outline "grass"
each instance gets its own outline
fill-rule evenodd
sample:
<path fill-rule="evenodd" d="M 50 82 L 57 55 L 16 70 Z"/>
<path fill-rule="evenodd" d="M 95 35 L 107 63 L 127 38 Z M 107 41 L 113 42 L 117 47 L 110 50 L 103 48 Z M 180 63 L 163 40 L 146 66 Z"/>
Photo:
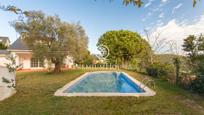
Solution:
<path fill-rule="evenodd" d="M 0 115 L 66 115 L 70 114 L 74 115 L 78 114 L 83 115 L 98 114 L 102 115 L 117 114 L 150 114 L 168 114 L 177 115 L 189 114 L 200 115 L 204 114 L 203 110 L 204 104 L 204 98 L 194 95 L 186 91 L 168 83 L 165 81 L 154 79 L 156 83 L 157 88 L 156 89 L 157 95 L 153 97 L 142 97 L 138 98 L 132 97 L 58 97 L 52 96 L 56 90 L 77 77 L 86 72 L 85 70 L 70 70 L 62 73 L 58 75 L 53 75 L 43 72 L 21 73 L 17 73 L 17 94 L 2 102 L 0 102 Z M 140 81 L 144 76 L 137 73 L 123 70 Z"/>

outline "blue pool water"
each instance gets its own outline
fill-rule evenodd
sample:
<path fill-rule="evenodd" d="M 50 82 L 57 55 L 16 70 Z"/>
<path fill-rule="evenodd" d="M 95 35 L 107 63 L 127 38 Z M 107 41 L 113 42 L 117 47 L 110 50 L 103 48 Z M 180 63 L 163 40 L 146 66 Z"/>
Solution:
<path fill-rule="evenodd" d="M 76 83 L 72 86 L 65 90 L 64 93 L 95 93 L 99 92 L 114 93 L 140 93 L 144 92 L 141 88 L 127 77 L 126 76 L 125 74 L 118 72 L 119 73 L 113 72 L 99 72 L 95 73 L 91 73 L 89 74 L 85 77 Z"/>

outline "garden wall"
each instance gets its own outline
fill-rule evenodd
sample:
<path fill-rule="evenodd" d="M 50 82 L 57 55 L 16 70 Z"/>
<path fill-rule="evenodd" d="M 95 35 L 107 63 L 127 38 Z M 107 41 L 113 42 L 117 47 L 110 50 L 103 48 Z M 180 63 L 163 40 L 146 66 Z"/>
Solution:
<path fill-rule="evenodd" d="M 14 87 L 12 86 L 15 86 L 15 72 L 9 72 L 7 68 L 2 66 L 0 66 L 0 101 L 1 101 L 11 96 L 16 92 Z"/>
<path fill-rule="evenodd" d="M 5 63 L 9 63 L 9 60 L 5 58 L 7 57 L 3 55 L 0 55 L 0 66 L 5 66 Z"/>

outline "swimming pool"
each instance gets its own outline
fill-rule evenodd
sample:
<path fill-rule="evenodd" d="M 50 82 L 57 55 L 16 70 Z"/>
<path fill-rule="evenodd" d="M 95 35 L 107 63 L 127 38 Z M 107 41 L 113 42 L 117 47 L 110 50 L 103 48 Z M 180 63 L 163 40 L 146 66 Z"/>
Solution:
<path fill-rule="evenodd" d="M 100 72 L 90 72 L 86 73 L 80 77 L 72 81 L 66 85 L 55 92 L 55 96 L 154 96 L 156 93 L 152 90 L 144 85 L 127 74 L 123 72 L 112 72 L 102 71 Z"/>

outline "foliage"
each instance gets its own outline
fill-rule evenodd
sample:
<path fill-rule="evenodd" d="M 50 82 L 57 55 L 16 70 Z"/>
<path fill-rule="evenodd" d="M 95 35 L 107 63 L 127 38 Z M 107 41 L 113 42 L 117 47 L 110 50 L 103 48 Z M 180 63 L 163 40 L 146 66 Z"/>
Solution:
<path fill-rule="evenodd" d="M 88 41 L 84 31 L 82 27 L 78 24 L 76 25 L 61 21 L 59 17 L 57 16 L 47 16 L 43 13 L 39 11 L 32 11 L 25 21 L 21 22 L 15 22 L 14 25 L 15 29 L 22 35 L 22 38 L 33 52 L 33 56 L 42 60 L 46 59 L 46 60 L 50 61 L 55 64 L 54 72 L 57 73 L 61 71 L 61 65 L 63 64 L 63 60 L 67 57 L 66 56 L 70 55 L 74 57 L 76 61 L 83 59 L 83 54 L 87 52 L 87 45 Z"/>
<path fill-rule="evenodd" d="M 3 43 L 0 43 L 0 49 L 3 50 L 7 49 L 7 45 L 6 47 Z"/>
<path fill-rule="evenodd" d="M 192 90 L 195 92 L 200 93 L 204 93 L 204 36 L 202 34 L 198 37 L 197 37 L 193 35 L 188 36 L 185 40 L 184 38 L 184 42 L 183 49 L 184 51 L 188 52 L 188 57 L 190 61 L 189 60 L 193 74 L 195 74 L 197 76 L 195 80 L 192 81 L 191 86 Z"/>
<path fill-rule="evenodd" d="M 192 82 L 191 87 L 193 91 L 197 93 L 204 94 L 204 76 L 200 76 L 198 77 L 193 81 Z"/>
<path fill-rule="evenodd" d="M 78 23 L 79 24 L 72 24 L 72 25 L 74 29 L 74 31 L 76 34 L 77 35 L 75 39 L 73 39 L 72 45 L 69 45 L 70 53 L 74 58 L 75 59 L 75 63 L 80 64 L 84 64 L 88 61 L 91 61 L 92 56 L 91 55 L 89 51 L 87 50 L 88 48 L 88 38 L 85 32 L 85 31 L 82 26 Z"/>
<path fill-rule="evenodd" d="M 170 65 L 166 63 L 167 64 L 163 64 L 158 62 L 155 62 L 148 67 L 146 69 L 147 74 L 153 77 L 157 77 L 157 78 L 161 77 L 168 76 L 168 74 L 169 74 L 171 70 L 171 66 Z"/>
<path fill-rule="evenodd" d="M 200 75 L 204 75 L 204 54 L 197 56 L 195 63 L 196 63 L 195 68 L 197 69 L 194 69 L 194 70 L 198 76 Z"/>
<path fill-rule="evenodd" d="M 12 12 L 16 14 L 22 14 L 26 16 L 30 15 L 29 14 L 29 12 L 28 11 L 24 11 L 19 8 L 18 8 L 15 6 L 10 5 L 6 6 L 4 5 L 0 5 L 0 9 L 5 10 L 3 11 L 8 11 Z"/>
<path fill-rule="evenodd" d="M 88 65 L 93 64 L 93 61 L 97 59 L 96 58 L 94 55 L 89 54 L 87 55 L 86 55 L 85 59 L 82 61 L 84 61 L 83 64 L 87 64 Z"/>
<path fill-rule="evenodd" d="M 195 7 L 195 5 L 196 5 L 198 0 L 193 0 L 193 7 Z M 199 1 L 200 1 L 201 0 L 199 0 Z"/>
<path fill-rule="evenodd" d="M 148 60 L 149 53 L 151 52 L 151 49 L 149 45 L 140 35 L 135 32 L 133 32 L 126 30 L 120 30 L 116 31 L 109 31 L 102 35 L 99 40 L 97 46 L 104 45 L 108 47 L 109 51 L 109 56 L 106 58 L 113 64 L 118 64 L 127 65 L 131 60 L 135 58 L 139 58 L 143 62 Z"/>
<path fill-rule="evenodd" d="M 9 63 L 5 63 L 5 64 L 7 68 L 10 73 L 14 73 L 15 72 L 17 68 L 21 67 L 21 65 L 17 65 L 16 62 L 15 56 L 11 55 L 10 54 L 7 58 L 7 60 L 11 61 Z"/>
<path fill-rule="evenodd" d="M 15 84 L 15 80 L 14 79 L 8 80 L 7 78 L 3 77 L 2 78 L 2 82 L 7 83 L 5 84 L 10 84 L 6 87 L 11 88 L 15 88 L 16 87 Z"/>
<path fill-rule="evenodd" d="M 202 74 L 204 74 L 203 72 L 204 70 L 204 66 L 203 68 L 204 64 L 203 65 L 204 61 L 204 36 L 202 34 L 198 37 L 197 37 L 193 35 L 188 36 L 185 40 L 184 38 L 183 50 L 187 52 L 188 52 L 188 56 L 190 60 L 189 63 L 191 66 L 191 68 L 195 74 L 196 73 L 197 75 Z"/>
<path fill-rule="evenodd" d="M 139 67 L 140 63 L 139 59 L 134 58 L 133 60 L 132 58 L 128 67 L 128 70 L 140 71 L 140 65 Z"/>
<path fill-rule="evenodd" d="M 142 0 L 123 0 L 123 4 L 127 5 L 132 4 L 136 6 L 141 7 L 143 4 Z"/>
<path fill-rule="evenodd" d="M 7 84 L 12 82 L 9 81 L 9 80 L 4 77 L 2 77 L 2 82 L 7 83 Z"/>
<path fill-rule="evenodd" d="M 185 39 L 184 40 L 184 44 L 181 46 L 183 46 L 183 50 L 187 52 L 188 52 L 189 57 L 193 60 L 197 55 L 198 54 L 197 45 L 196 40 L 197 42 L 196 37 L 195 35 L 190 35 Z"/>

